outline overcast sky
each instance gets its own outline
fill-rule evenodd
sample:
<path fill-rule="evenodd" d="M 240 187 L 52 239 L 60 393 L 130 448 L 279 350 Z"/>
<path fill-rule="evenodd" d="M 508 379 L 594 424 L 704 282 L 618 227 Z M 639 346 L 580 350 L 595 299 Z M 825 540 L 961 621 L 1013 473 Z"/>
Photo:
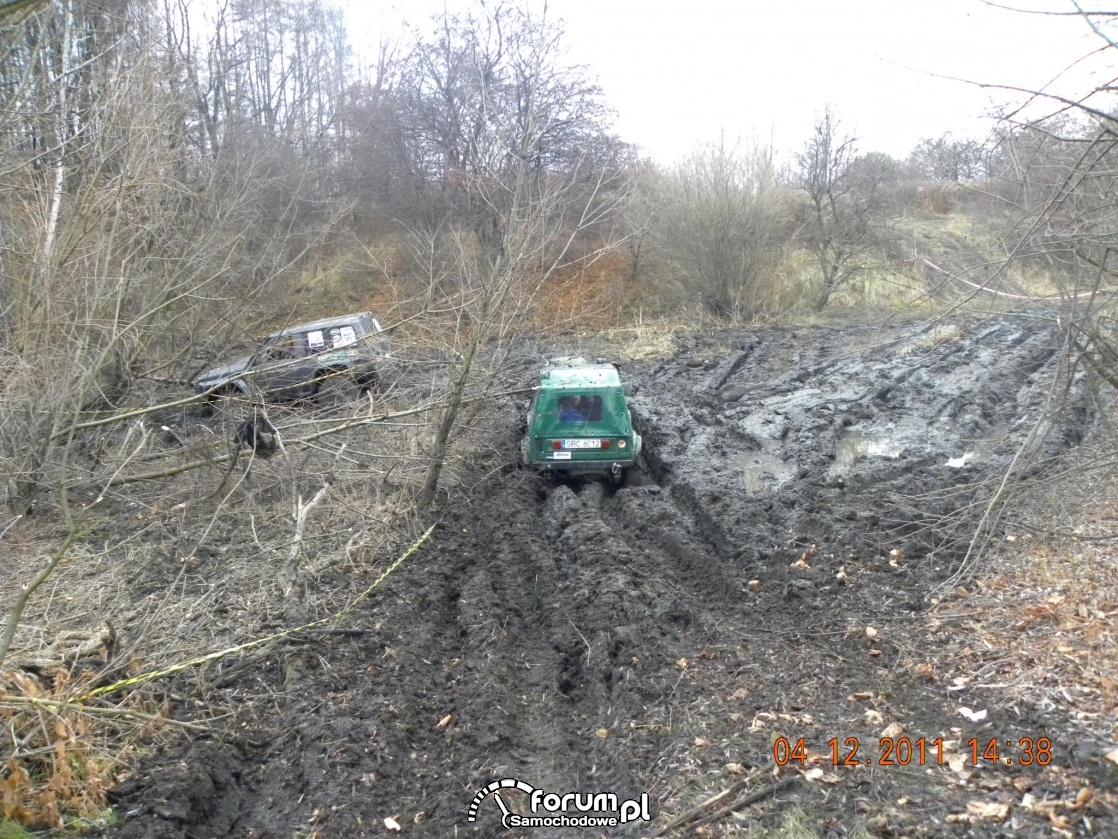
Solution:
<path fill-rule="evenodd" d="M 761 136 L 785 151 L 802 144 L 816 115 L 829 103 L 839 118 L 861 138 L 860 148 L 904 157 L 921 138 L 953 131 L 956 136 L 984 137 L 990 124 L 980 118 L 1005 102 L 1011 94 L 977 87 L 972 82 L 1039 89 L 1102 43 L 1080 18 L 1023 14 L 992 7 L 978 0 L 727 0 L 549 0 L 549 15 L 565 20 L 570 56 L 592 68 L 617 116 L 617 133 L 663 163 L 673 161 L 704 142 Z M 468 6 L 468 0 L 410 0 L 405 9 L 390 0 L 349 0 L 347 10 L 355 50 L 376 40 L 381 33 L 397 38 L 405 18 L 420 26 L 443 7 L 453 10 Z M 1004 0 L 1021 8 L 1072 11 L 1071 0 Z M 1060 82 L 1066 92 L 1082 88 L 1087 71 L 1081 64 Z"/>

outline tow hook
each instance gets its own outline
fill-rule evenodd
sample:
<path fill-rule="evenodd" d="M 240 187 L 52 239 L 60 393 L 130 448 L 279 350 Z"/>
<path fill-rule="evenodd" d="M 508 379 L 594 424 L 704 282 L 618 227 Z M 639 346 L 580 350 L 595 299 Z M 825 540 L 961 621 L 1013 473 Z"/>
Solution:
<path fill-rule="evenodd" d="M 622 471 L 621 465 L 617 463 L 613 463 L 611 467 L 611 477 L 616 480 L 620 478 Z"/>

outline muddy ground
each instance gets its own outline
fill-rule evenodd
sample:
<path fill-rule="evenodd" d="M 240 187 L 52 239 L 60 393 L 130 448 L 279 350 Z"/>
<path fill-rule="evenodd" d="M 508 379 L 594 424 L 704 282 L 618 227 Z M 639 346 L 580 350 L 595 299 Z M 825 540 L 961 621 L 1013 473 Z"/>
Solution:
<path fill-rule="evenodd" d="M 352 634 L 315 634 L 274 646 L 262 658 L 235 658 L 166 679 L 177 715 L 197 719 L 200 705 L 234 714 L 209 724 L 220 736 L 189 732 L 142 760 L 114 794 L 115 837 L 260 837 L 651 836 L 720 790 L 763 794 L 732 812 L 707 809 L 708 823 L 669 833 L 741 837 L 784 824 L 793 812 L 821 836 L 1055 836 L 1051 810 L 1022 803 L 1073 800 L 1079 788 L 1114 789 L 1118 768 L 1102 759 L 1110 732 L 1073 729 L 1060 714 L 1014 702 L 935 654 L 928 626 L 931 595 L 948 583 L 967 550 L 984 501 L 1024 440 L 1042 419 L 1063 337 L 1049 321 L 1033 316 L 1001 316 L 993 320 L 965 319 L 933 328 L 872 327 L 748 330 L 682 339 L 671 356 L 631 363 L 623 371 L 647 457 L 642 478 L 619 490 L 596 482 L 552 483 L 515 468 L 516 404 L 510 399 L 493 408 L 494 447 L 479 458 L 471 490 L 454 492 L 423 525 L 437 524 L 430 539 L 337 627 Z M 500 803 L 524 813 L 529 796 L 509 789 L 481 799 L 473 822 L 468 811 L 479 791 L 505 778 L 548 792 L 614 793 L 623 801 L 647 793 L 652 819 L 614 828 L 503 828 Z M 1074 447 L 1093 429 L 1093 414 L 1082 408 L 1045 427 L 1038 458 Z M 1056 826 L 1068 835 L 1118 835 L 1118 818 L 1101 795 Z M 392 557 L 384 555 L 366 568 L 327 569 L 313 581 L 318 591 L 362 589 Z M 803 760 L 774 768 L 774 746 L 804 742 Z M 909 759 L 885 750 L 884 737 L 925 743 Z M 1023 738 L 1052 741 L 1022 767 Z M 997 763 L 981 757 L 991 739 L 1001 744 Z M 525 358 L 517 375 L 527 384 L 536 360 Z M 259 616 L 244 617 L 246 636 L 261 624 Z M 596 349 L 573 340 L 556 351 Z M 960 708 L 987 713 L 973 722 Z"/>

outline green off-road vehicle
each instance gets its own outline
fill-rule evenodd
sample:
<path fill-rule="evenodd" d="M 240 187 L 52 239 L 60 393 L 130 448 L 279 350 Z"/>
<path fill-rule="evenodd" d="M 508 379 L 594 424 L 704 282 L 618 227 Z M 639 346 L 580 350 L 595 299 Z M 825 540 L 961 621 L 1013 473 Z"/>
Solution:
<path fill-rule="evenodd" d="M 522 462 L 528 467 L 554 475 L 609 477 L 615 483 L 624 483 L 627 471 L 636 465 L 641 448 L 641 436 L 634 430 L 616 364 L 603 362 L 591 363 L 581 357 L 554 359 L 544 371 L 528 410 L 525 435 L 521 445 Z"/>

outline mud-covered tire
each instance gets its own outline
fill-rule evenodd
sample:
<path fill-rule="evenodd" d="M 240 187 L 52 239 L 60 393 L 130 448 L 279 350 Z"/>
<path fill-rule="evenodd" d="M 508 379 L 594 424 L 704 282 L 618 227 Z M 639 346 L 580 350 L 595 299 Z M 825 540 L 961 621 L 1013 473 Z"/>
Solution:
<path fill-rule="evenodd" d="M 366 371 L 352 375 L 352 381 L 362 395 L 367 392 L 377 393 L 381 391 L 381 379 L 377 372 L 373 371 Z"/>
<path fill-rule="evenodd" d="M 344 370 L 323 370 L 316 373 L 313 398 L 319 406 L 330 407 L 346 404 L 354 399 L 358 391 L 356 381 Z"/>
<path fill-rule="evenodd" d="M 206 397 L 201 404 L 202 415 L 209 418 L 218 417 L 227 417 L 233 415 L 237 409 L 237 402 L 245 396 L 234 385 L 226 385 Z"/>

